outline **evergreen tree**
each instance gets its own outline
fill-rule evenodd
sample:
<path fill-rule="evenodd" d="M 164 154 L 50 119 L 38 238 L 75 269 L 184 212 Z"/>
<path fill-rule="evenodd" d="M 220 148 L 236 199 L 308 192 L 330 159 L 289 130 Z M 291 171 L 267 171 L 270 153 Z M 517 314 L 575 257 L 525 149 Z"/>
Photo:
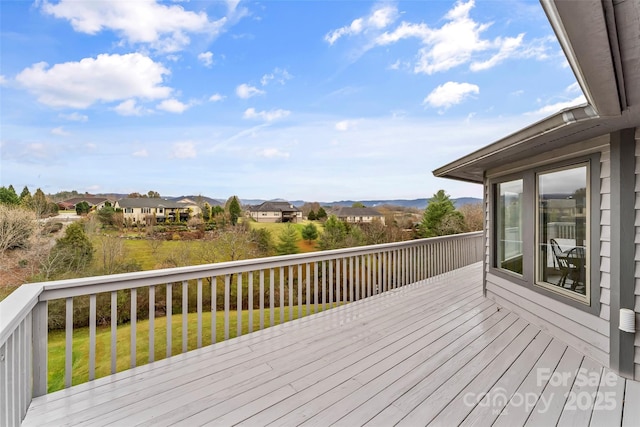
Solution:
<path fill-rule="evenodd" d="M 236 196 L 233 196 L 230 200 L 228 204 L 228 209 L 230 221 L 234 227 L 237 223 L 242 211 L 241 210 L 240 204 Z"/>
<path fill-rule="evenodd" d="M 309 224 L 305 225 L 301 232 L 302 236 L 303 239 L 308 241 L 309 243 L 314 240 L 318 238 L 318 231 L 316 226 L 312 223 L 307 223 Z"/>
<path fill-rule="evenodd" d="M 48 213 L 49 207 L 49 203 L 43 191 L 39 187 L 33 195 L 32 206 L 35 212 L 37 217 L 40 218 L 44 216 Z"/>
<path fill-rule="evenodd" d="M 297 245 L 298 235 L 296 230 L 289 222 L 279 235 L 279 242 L 276 247 L 277 254 L 280 255 L 295 254 L 300 252 Z"/>
<path fill-rule="evenodd" d="M 76 211 L 77 215 L 84 215 L 89 213 L 90 209 L 90 207 L 88 203 L 84 201 L 81 202 L 77 204 L 76 205 Z"/>
<path fill-rule="evenodd" d="M 309 216 L 307 216 L 309 220 L 313 220 L 312 221 L 317 219 L 316 213 L 312 210 L 311 210 L 308 215 Z"/>
<path fill-rule="evenodd" d="M 318 245 L 321 250 L 325 250 L 336 249 L 345 247 L 345 240 L 347 233 L 347 228 L 346 224 L 339 220 L 335 215 L 331 215 L 324 224 L 324 230 L 318 240 Z"/>
<path fill-rule="evenodd" d="M 0 187 L 0 204 L 14 206 L 19 204 L 19 198 L 12 186 L 10 184 L 9 188 L 4 187 Z"/>
<path fill-rule="evenodd" d="M 20 195 L 20 199 L 21 201 L 26 197 L 27 197 L 31 198 L 32 196 L 27 186 L 25 186 L 22 191 Z"/>
<path fill-rule="evenodd" d="M 327 214 L 325 210 L 321 207 L 320 207 L 317 212 L 316 217 L 318 220 L 322 220 L 327 218 L 328 215 Z"/>
<path fill-rule="evenodd" d="M 444 190 L 439 190 L 431 199 L 424 212 L 421 224 L 421 233 L 422 237 L 433 237 L 459 233 L 463 231 L 465 227 L 464 222 L 464 216 L 460 212 L 456 210 L 454 204 Z"/>

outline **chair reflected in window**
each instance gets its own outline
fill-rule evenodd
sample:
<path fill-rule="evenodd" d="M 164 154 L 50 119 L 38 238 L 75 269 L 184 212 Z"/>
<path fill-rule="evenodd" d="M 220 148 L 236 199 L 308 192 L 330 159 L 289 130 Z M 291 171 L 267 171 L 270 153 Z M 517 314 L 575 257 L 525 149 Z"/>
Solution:
<path fill-rule="evenodd" d="M 585 248 L 580 246 L 572 248 L 564 252 L 558 243 L 555 239 L 550 239 L 550 244 L 554 258 L 554 262 L 560 272 L 560 276 L 557 285 L 563 288 L 570 285 L 570 289 L 579 293 L 585 293 Z"/>

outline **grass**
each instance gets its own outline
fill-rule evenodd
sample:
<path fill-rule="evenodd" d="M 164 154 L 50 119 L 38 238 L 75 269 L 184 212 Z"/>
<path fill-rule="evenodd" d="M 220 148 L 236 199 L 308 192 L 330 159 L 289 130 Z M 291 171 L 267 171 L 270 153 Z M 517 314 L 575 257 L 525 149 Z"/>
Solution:
<path fill-rule="evenodd" d="M 323 230 L 322 222 L 306 220 L 298 223 L 289 223 L 296 229 L 299 239 L 297 245 L 301 253 L 313 252 L 318 250 L 316 246 L 316 241 L 309 242 L 302 239 L 302 230 L 307 224 L 312 223 L 316 226 L 319 236 Z M 277 244 L 279 235 L 287 225 L 287 223 L 262 223 L 253 221 L 249 223 L 252 228 L 261 229 L 265 229 L 271 232 L 273 243 Z"/>
<path fill-rule="evenodd" d="M 63 329 L 49 332 L 48 353 L 48 393 L 64 388 L 65 351 L 65 334 Z M 88 381 L 89 347 L 89 327 L 73 329 L 72 384 L 77 385 Z M 110 326 L 96 328 L 96 348 L 95 377 L 98 378 L 110 375 L 111 359 L 111 344 Z M 117 327 L 116 360 L 116 370 L 119 372 L 130 368 L 130 341 L 131 325 L 127 324 Z M 136 332 L 136 365 L 145 365 L 149 358 L 149 320 L 137 321 Z M 155 360 L 166 358 L 166 316 L 155 319 L 154 338 L 154 350 Z M 172 355 L 182 353 L 182 314 L 172 315 Z M 197 349 L 197 313 L 188 313 L 188 350 Z M 211 312 L 202 312 L 202 344 L 205 346 L 211 343 Z M 216 312 L 216 342 L 224 341 L 224 312 Z M 236 337 L 237 327 L 237 311 L 231 311 L 229 318 L 229 338 Z M 298 306 L 294 306 L 292 319 L 289 319 L 289 309 L 285 307 L 284 317 L 286 321 L 306 316 L 306 306 L 302 305 L 300 316 Z M 242 310 L 242 334 L 248 333 L 248 310 Z M 259 330 L 259 310 L 253 309 L 253 331 Z M 264 326 L 269 327 L 270 317 L 270 309 L 264 309 Z M 280 308 L 276 307 L 274 311 L 275 325 L 280 323 Z M 317 311 L 324 311 L 321 303 Z"/>

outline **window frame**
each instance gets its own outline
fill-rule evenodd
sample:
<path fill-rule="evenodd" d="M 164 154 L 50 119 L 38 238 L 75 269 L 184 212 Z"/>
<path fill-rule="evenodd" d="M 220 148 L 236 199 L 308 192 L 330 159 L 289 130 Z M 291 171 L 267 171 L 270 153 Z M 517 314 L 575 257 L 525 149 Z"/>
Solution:
<path fill-rule="evenodd" d="M 551 161 L 528 168 L 523 168 L 519 171 L 487 178 L 488 193 L 490 200 L 488 207 L 489 228 L 488 233 L 491 243 L 489 247 L 488 272 L 493 275 L 583 311 L 599 316 L 600 312 L 600 209 L 600 152 L 555 162 Z M 589 217 L 588 244 L 588 287 L 589 299 L 581 301 L 558 292 L 559 289 L 553 289 L 537 284 L 537 263 L 538 219 L 538 188 L 537 179 L 539 174 L 561 169 L 567 169 L 587 163 L 588 165 L 587 191 L 590 204 L 588 213 Z M 497 267 L 498 259 L 497 222 L 498 184 L 518 179 L 523 179 L 523 230 L 522 234 L 523 246 L 523 271 L 522 275 Z"/>
<path fill-rule="evenodd" d="M 539 201 L 540 193 L 540 183 L 539 178 L 541 175 L 585 167 L 587 172 L 586 183 L 587 186 L 586 197 L 588 209 L 587 212 L 587 223 L 585 240 L 587 241 L 585 259 L 587 263 L 589 273 L 593 267 L 591 258 L 592 246 L 593 246 L 591 225 L 592 219 L 592 198 L 591 165 L 589 161 L 539 171 L 535 173 L 535 239 L 534 264 L 534 282 L 535 286 L 544 288 L 587 305 L 589 305 L 591 300 L 591 290 L 592 274 L 585 275 L 585 295 L 562 288 L 542 280 L 539 270 L 540 254 L 539 248 L 541 247 L 540 236 L 540 205 Z"/>

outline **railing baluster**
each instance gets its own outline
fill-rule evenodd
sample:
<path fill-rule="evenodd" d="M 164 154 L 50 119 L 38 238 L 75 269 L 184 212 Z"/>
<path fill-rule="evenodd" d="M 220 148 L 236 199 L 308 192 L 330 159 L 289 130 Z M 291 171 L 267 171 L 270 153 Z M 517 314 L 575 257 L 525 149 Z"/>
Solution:
<path fill-rule="evenodd" d="M 111 355 L 111 374 L 115 374 L 117 369 L 117 304 L 117 291 L 112 291 L 111 294 L 111 337 L 110 335 L 111 341 L 110 345 Z"/>
<path fill-rule="evenodd" d="M 242 336 L 242 311 L 243 307 L 242 300 L 242 279 L 243 273 L 239 272 L 237 275 L 237 288 L 236 311 L 237 325 L 236 332 L 236 336 Z"/>
<path fill-rule="evenodd" d="M 149 364 L 155 360 L 155 296 L 156 286 L 152 284 L 149 288 L 149 347 L 148 358 Z"/>
<path fill-rule="evenodd" d="M 275 294 L 274 296 L 275 288 L 275 280 L 274 276 L 276 271 L 271 267 L 269 274 L 269 296 L 270 318 L 270 326 L 273 326 L 275 322 Z"/>
<path fill-rule="evenodd" d="M 349 301 L 352 302 L 354 301 L 354 262 L 353 257 L 349 257 L 349 262 L 348 260 L 349 266 Z"/>
<path fill-rule="evenodd" d="M 202 346 L 203 312 L 202 314 L 203 298 L 203 287 L 202 278 L 198 278 L 197 281 L 197 338 L 197 342 L 196 344 L 197 348 L 201 348 Z"/>
<path fill-rule="evenodd" d="M 10 356 L 8 353 L 8 341 L 0 346 L 0 425 L 10 425 L 10 419 L 11 405 L 9 401 L 11 397 L 11 393 L 7 390 L 8 386 L 7 374 L 8 370 L 8 363 L 10 363 Z"/>
<path fill-rule="evenodd" d="M 311 273 L 310 272 L 310 264 L 306 262 L 306 266 L 305 271 L 306 271 L 305 284 L 306 310 L 305 315 L 309 315 L 310 313 L 310 277 Z"/>
<path fill-rule="evenodd" d="M 280 296 L 279 294 L 280 316 L 280 322 L 281 324 L 285 322 L 285 301 L 284 278 L 284 267 L 280 267 L 279 272 L 279 290 Z"/>
<path fill-rule="evenodd" d="M 166 286 L 166 348 L 166 357 L 170 357 L 172 354 L 172 283 L 167 283 Z"/>
<path fill-rule="evenodd" d="M 335 260 L 336 265 L 335 278 L 335 285 L 336 301 L 336 305 L 340 305 L 341 301 L 341 296 L 340 292 L 341 282 L 342 277 L 341 276 L 341 263 L 339 258 Z"/>
<path fill-rule="evenodd" d="M 327 261 L 322 261 L 322 311 L 326 310 L 326 296 L 327 298 L 326 289 L 326 283 L 327 285 L 326 276 L 326 269 Z"/>
<path fill-rule="evenodd" d="M 253 313 L 254 309 L 253 304 L 253 283 L 254 271 L 249 271 L 248 274 L 248 331 L 249 333 L 253 332 Z"/>
<path fill-rule="evenodd" d="M 136 348 L 137 340 L 136 336 L 137 328 L 137 289 L 133 287 L 130 291 L 130 367 L 133 368 L 136 366 Z"/>
<path fill-rule="evenodd" d="M 229 320 L 230 312 L 230 275 L 226 273 L 224 280 L 224 339 L 227 340 L 229 339 L 230 318 Z"/>
<path fill-rule="evenodd" d="M 65 388 L 71 387 L 72 383 L 72 362 L 73 340 L 73 298 L 66 298 L 66 311 L 65 334 L 66 341 L 65 346 Z"/>
<path fill-rule="evenodd" d="M 96 346 L 96 295 L 92 293 L 89 297 L 89 381 L 95 380 Z"/>
<path fill-rule="evenodd" d="M 259 312 L 260 322 L 259 326 L 260 330 L 264 329 L 264 269 L 261 269 L 259 275 Z"/>
<path fill-rule="evenodd" d="M 297 316 L 298 318 L 302 317 L 302 282 L 303 278 L 302 271 L 302 264 L 298 264 L 297 267 L 298 278 L 297 279 L 297 288 L 298 286 L 297 292 L 298 296 L 297 309 Z"/>
<path fill-rule="evenodd" d="M 342 298 L 344 302 L 348 302 L 347 285 L 348 274 L 347 265 L 347 260 L 346 258 L 342 258 L 342 287 L 343 285 L 342 292 Z"/>
<path fill-rule="evenodd" d="M 215 344 L 217 340 L 217 276 L 212 276 L 211 279 L 211 309 L 210 307 L 211 313 L 211 344 Z"/>
<path fill-rule="evenodd" d="M 332 260 L 328 260 L 330 261 L 327 261 L 329 265 L 329 308 L 333 308 L 335 306 L 334 303 L 334 278 L 333 271 L 334 261 Z"/>
<path fill-rule="evenodd" d="M 289 265 L 291 266 L 288 266 L 288 287 L 289 315 L 289 320 L 293 320 L 293 304 L 294 299 L 293 284 L 293 266 Z"/>
<path fill-rule="evenodd" d="M 360 289 L 361 285 L 360 278 L 361 273 L 360 266 L 360 262 L 361 256 L 356 256 L 355 259 L 355 298 L 356 300 L 360 300 Z M 363 298 L 365 298 L 365 294 L 363 291 Z"/>
<path fill-rule="evenodd" d="M 314 288 L 313 295 L 314 295 L 313 302 L 314 300 L 313 312 L 316 313 L 318 312 L 318 263 L 314 261 Z"/>
<path fill-rule="evenodd" d="M 188 281 L 184 280 L 182 282 L 182 345 L 182 353 L 187 352 L 188 346 Z"/>

